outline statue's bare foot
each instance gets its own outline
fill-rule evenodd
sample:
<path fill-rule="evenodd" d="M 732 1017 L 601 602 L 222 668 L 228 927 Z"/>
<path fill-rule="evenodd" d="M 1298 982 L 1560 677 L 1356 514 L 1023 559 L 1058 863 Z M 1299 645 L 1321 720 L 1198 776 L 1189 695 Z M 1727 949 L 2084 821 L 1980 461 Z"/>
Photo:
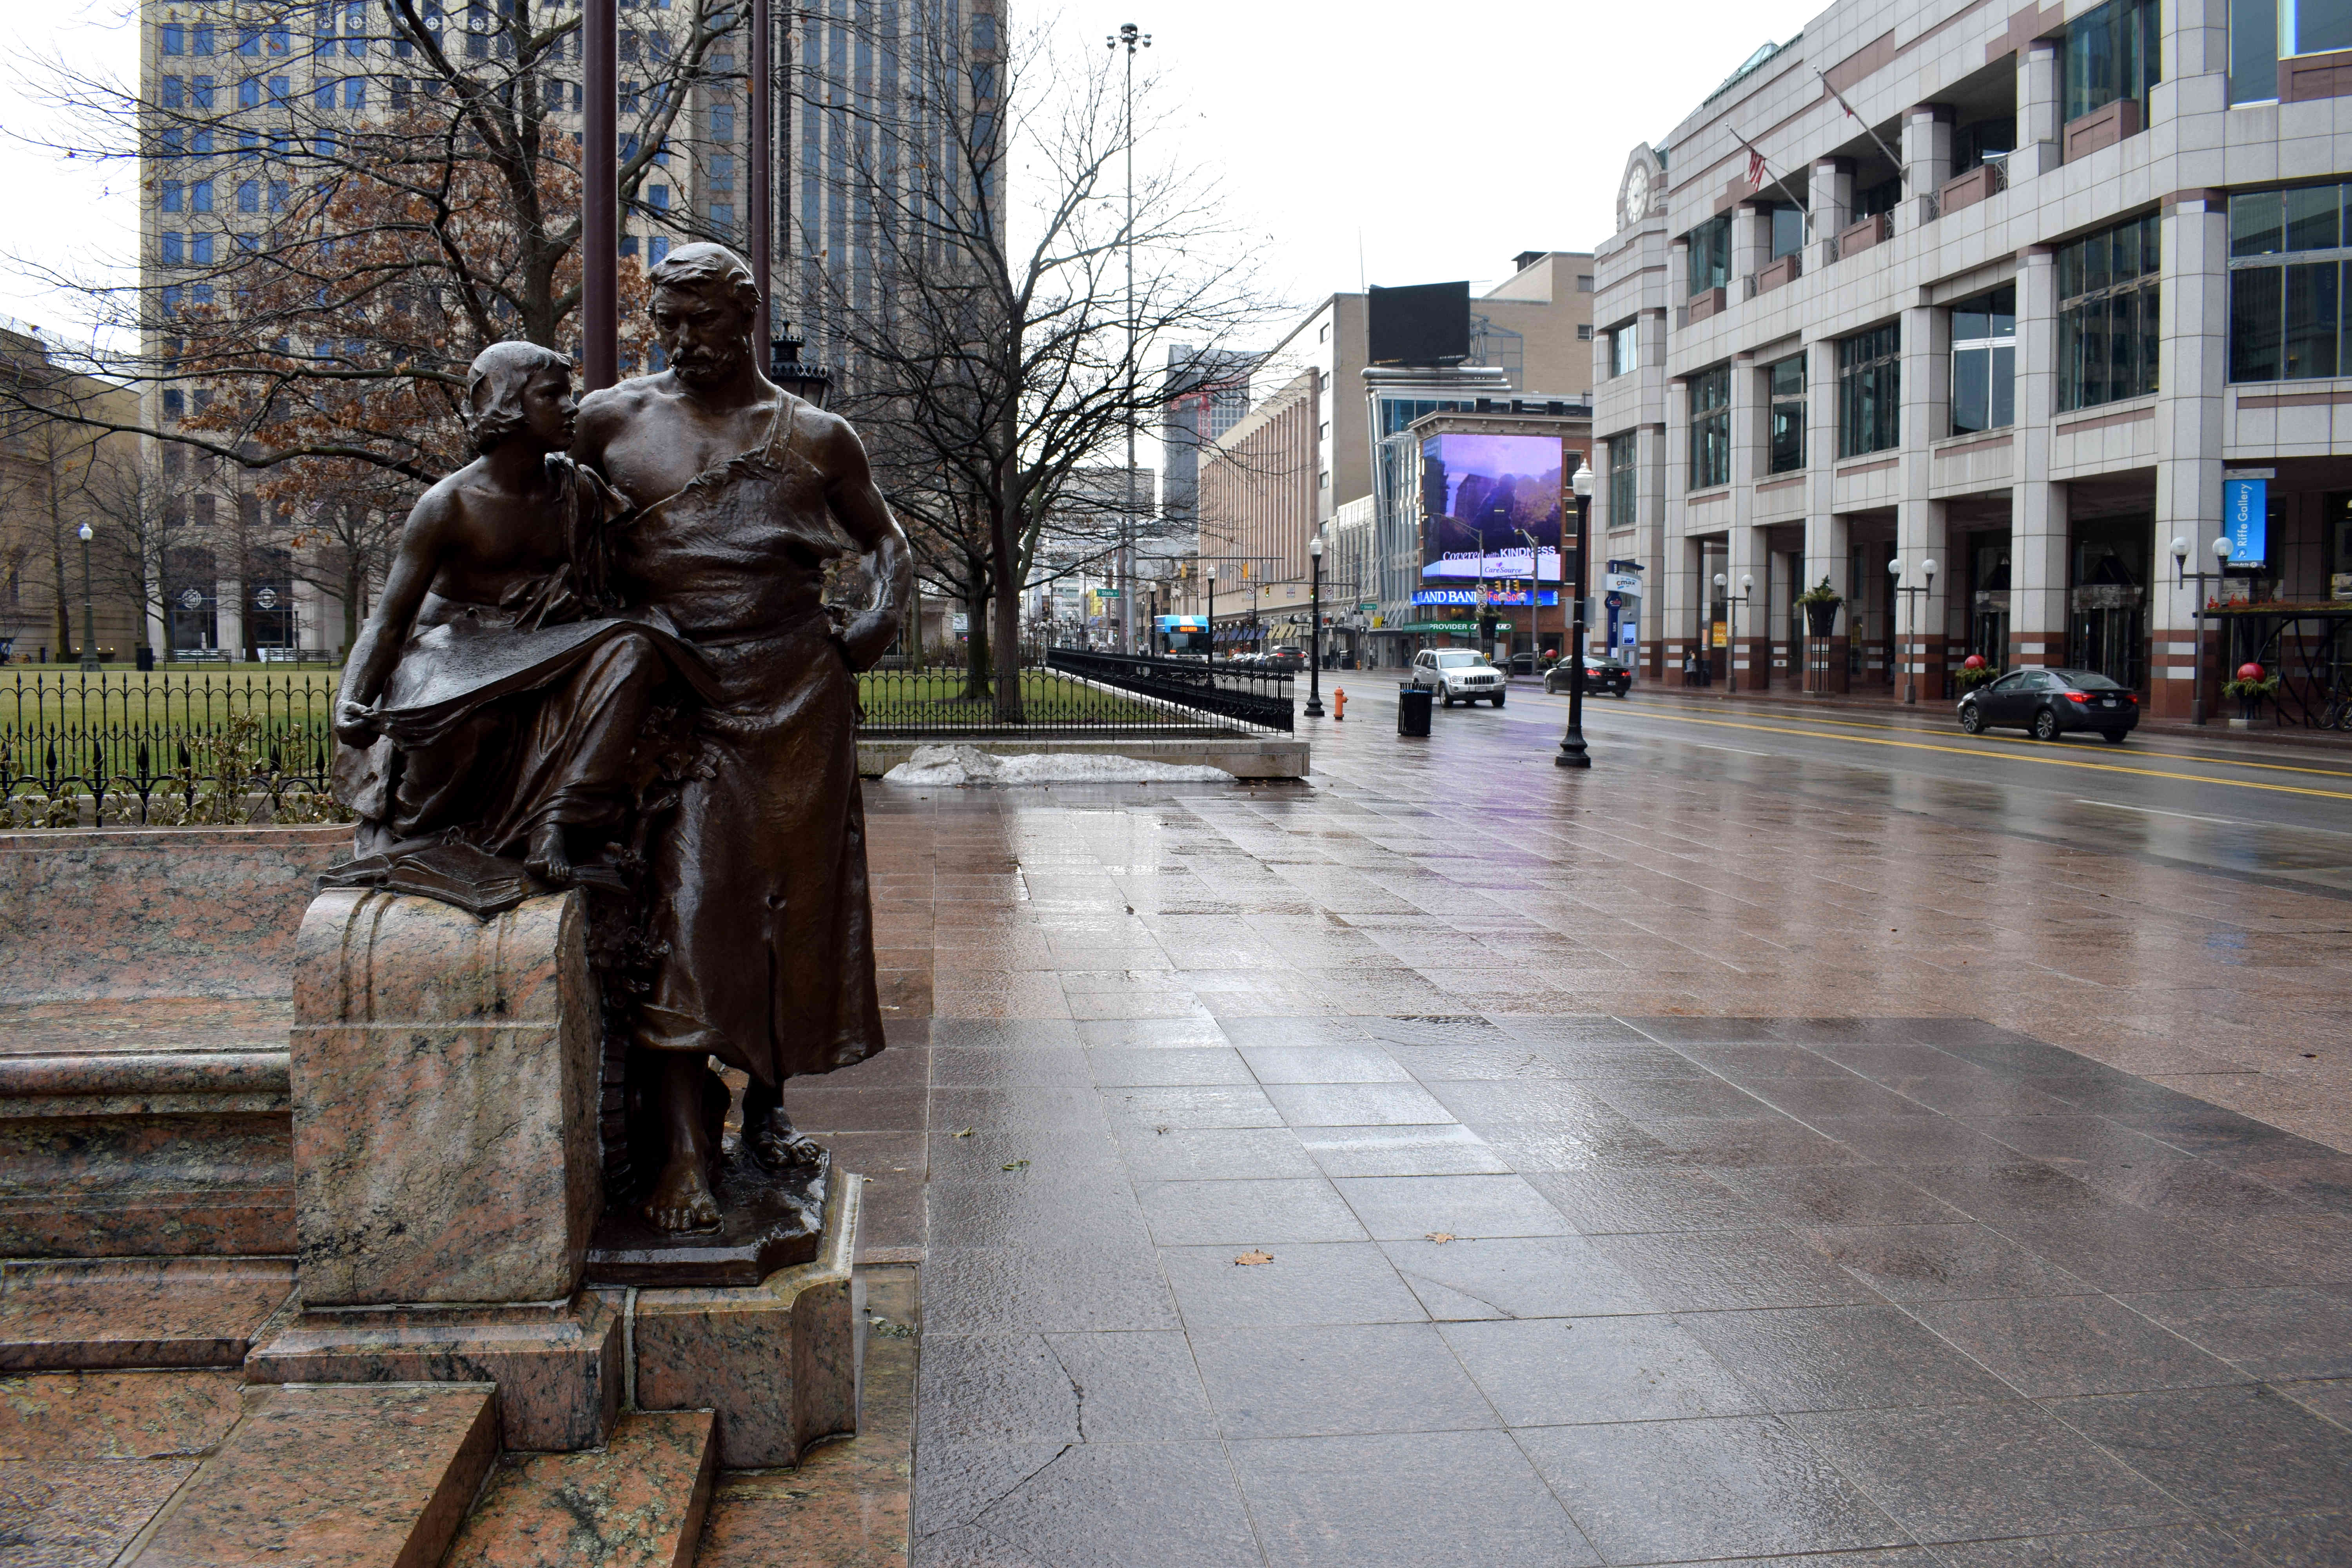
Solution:
<path fill-rule="evenodd" d="M 541 826 L 533 835 L 525 863 L 528 870 L 543 882 L 555 887 L 568 886 L 573 879 L 573 870 L 566 849 L 563 828 L 560 824 L 549 823 Z"/>
<path fill-rule="evenodd" d="M 818 1166 L 825 1157 L 823 1146 L 796 1131 L 782 1107 L 772 1100 L 774 1093 L 754 1080 L 746 1093 L 742 1138 L 744 1146 L 762 1167 L 778 1173 Z"/>
<path fill-rule="evenodd" d="M 719 1228 L 719 1214 L 698 1153 L 684 1158 L 674 1157 L 667 1163 L 650 1195 L 640 1207 L 644 1218 L 658 1229 L 675 1234 L 708 1231 Z"/>

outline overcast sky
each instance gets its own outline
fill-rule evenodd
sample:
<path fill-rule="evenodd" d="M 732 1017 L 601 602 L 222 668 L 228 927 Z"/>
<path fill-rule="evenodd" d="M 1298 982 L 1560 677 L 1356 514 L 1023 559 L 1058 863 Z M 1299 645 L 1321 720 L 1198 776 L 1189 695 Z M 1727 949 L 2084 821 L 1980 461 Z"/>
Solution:
<path fill-rule="evenodd" d="M 1629 148 L 1659 137 L 1760 44 L 1793 36 L 1822 0 L 1684 0 L 1666 14 L 1644 5 L 1560 5 L 1558 0 L 1462 0 L 1436 8 L 1389 0 L 1251 0 L 1239 6 L 1062 10 L 1061 22 L 1081 44 L 1133 19 L 1155 38 L 1139 68 L 1158 77 L 1190 138 L 1176 158 L 1220 173 L 1234 218 L 1270 237 L 1262 252 L 1273 291 L 1303 301 L 1365 281 L 1391 285 L 1451 279 L 1499 280 L 1519 250 L 1588 248 L 1612 228 L 1613 196 Z M 7 175 L 0 248 L 98 265 L 133 248 L 136 213 L 131 172 L 53 160 L 0 142 Z M 136 67 L 130 0 L 8 0 L 0 41 L 128 75 Z M 88 313 L 0 272 L 0 313 L 70 330 Z M 47 118 L 9 70 L 0 103 L 0 129 L 38 128 Z"/>

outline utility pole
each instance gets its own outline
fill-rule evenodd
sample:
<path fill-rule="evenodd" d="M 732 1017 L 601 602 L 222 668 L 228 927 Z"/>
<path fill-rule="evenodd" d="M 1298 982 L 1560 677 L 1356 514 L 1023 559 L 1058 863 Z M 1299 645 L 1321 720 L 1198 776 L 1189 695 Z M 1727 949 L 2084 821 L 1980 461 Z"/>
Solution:
<path fill-rule="evenodd" d="M 1150 47 L 1151 38 L 1130 21 L 1120 25 L 1118 34 L 1107 39 L 1107 47 L 1126 47 L 1124 106 L 1126 313 L 1128 408 L 1124 488 L 1126 502 L 1121 521 L 1121 547 L 1119 554 L 1121 652 L 1134 652 L 1133 617 L 1137 450 L 1139 413 L 1136 405 L 1139 338 L 1135 296 L 1133 149 L 1133 69 L 1137 50 Z"/>
<path fill-rule="evenodd" d="M 617 176 L 616 0 L 586 0 L 583 14 L 583 156 L 582 339 L 585 391 L 593 391 L 613 385 L 617 378 Z"/>
<path fill-rule="evenodd" d="M 751 66 L 747 107 L 750 117 L 750 260 L 759 295 L 754 321 L 755 363 L 764 374 L 773 360 L 770 304 L 772 279 L 772 136 L 773 28 L 772 0 L 752 0 Z"/>

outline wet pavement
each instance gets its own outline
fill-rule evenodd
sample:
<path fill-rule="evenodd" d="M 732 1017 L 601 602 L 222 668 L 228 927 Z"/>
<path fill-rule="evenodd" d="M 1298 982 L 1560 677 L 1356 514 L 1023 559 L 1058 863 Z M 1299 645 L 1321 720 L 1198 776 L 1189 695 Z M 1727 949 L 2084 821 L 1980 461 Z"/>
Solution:
<path fill-rule="evenodd" d="M 2200 859 L 2197 842 L 2073 833 L 2053 785 L 1879 767 L 1842 755 L 1743 755 L 1675 738 L 1638 709 L 1594 715 L 1595 772 L 1549 766 L 1550 705 L 1516 700 L 1506 713 L 1444 714 L 1429 743 L 1400 742 L 1381 706 L 1321 731 L 1309 786 L 869 791 L 891 1052 L 793 1091 L 795 1114 L 873 1179 L 866 1255 L 922 1264 L 911 1556 L 917 1564 L 1528 1564 L 1822 1559 L 1865 1565 L 2320 1563 L 2352 1562 L 2352 1184 L 2343 994 L 2352 928 L 2342 892 Z M 2324 827 L 2249 825 L 2282 853 L 2325 860 Z M 2134 776 L 2140 791 L 2226 787 Z"/>

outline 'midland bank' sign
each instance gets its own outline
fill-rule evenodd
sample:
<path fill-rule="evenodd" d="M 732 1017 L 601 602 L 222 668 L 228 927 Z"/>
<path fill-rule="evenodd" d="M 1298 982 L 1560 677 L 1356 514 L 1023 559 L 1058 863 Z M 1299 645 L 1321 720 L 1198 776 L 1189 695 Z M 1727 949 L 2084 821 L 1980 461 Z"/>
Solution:
<path fill-rule="evenodd" d="M 1413 591 L 1412 603 L 1423 605 L 1476 606 L 1481 605 L 1525 606 L 1528 601 L 1528 592 L 1524 584 L 1488 584 L 1483 592 L 1477 588 L 1423 588 Z M 1556 605 L 1559 601 L 1558 590 L 1547 588 L 1541 591 L 1540 603 L 1544 605 Z"/>

